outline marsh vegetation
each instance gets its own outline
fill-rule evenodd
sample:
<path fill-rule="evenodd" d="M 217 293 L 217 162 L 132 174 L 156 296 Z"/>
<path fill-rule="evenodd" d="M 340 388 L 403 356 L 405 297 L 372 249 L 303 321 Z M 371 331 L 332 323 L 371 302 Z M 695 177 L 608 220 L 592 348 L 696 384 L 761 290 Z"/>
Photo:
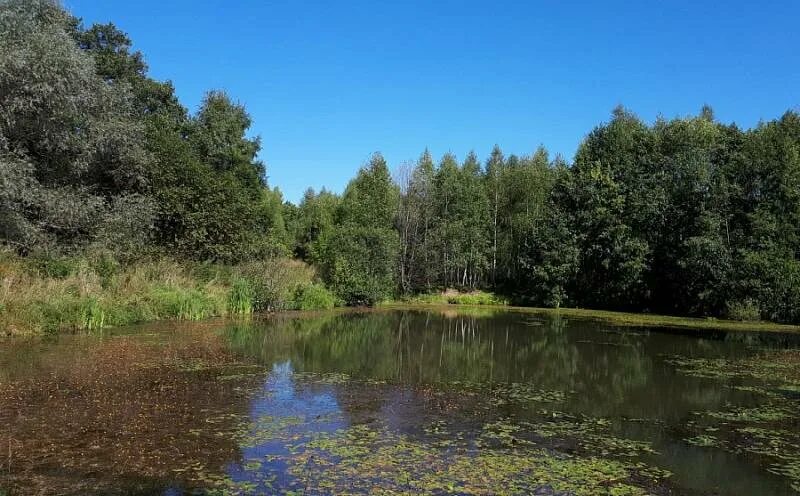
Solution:
<path fill-rule="evenodd" d="M 0 466 L 0 487 L 12 494 L 247 494 L 258 493 L 331 494 L 411 494 L 664 494 L 787 495 L 800 493 L 798 421 L 800 414 L 800 342 L 795 335 L 712 331 L 676 333 L 660 328 L 617 327 L 603 321 L 494 310 L 484 314 L 449 310 L 385 310 L 301 313 L 235 322 L 163 323 L 100 334 L 7 340 L 0 353 L 0 443 L 10 450 Z"/>

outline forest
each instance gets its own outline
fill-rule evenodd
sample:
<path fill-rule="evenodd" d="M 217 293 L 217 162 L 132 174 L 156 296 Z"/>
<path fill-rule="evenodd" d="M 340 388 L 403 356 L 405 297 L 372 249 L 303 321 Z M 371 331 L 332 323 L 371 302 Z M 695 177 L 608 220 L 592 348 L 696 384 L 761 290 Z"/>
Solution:
<path fill-rule="evenodd" d="M 621 106 L 583 138 L 573 159 L 552 155 L 541 145 L 530 154 L 506 154 L 496 145 L 487 156 L 421 153 L 416 162 L 391 165 L 376 151 L 342 192 L 308 190 L 298 205 L 284 200 L 259 158 L 260 140 L 249 136 L 251 120 L 246 109 L 225 91 L 211 90 L 194 113 L 180 103 L 172 83 L 151 78 L 144 58 L 126 34 L 111 23 L 88 26 L 51 0 L 7 0 L 0 2 L 0 235 L 3 245 L 0 308 L 7 311 L 17 302 L 58 327 L 67 322 L 46 298 L 58 284 L 43 285 L 21 296 L 20 280 L 34 287 L 41 278 L 73 280 L 59 289 L 71 301 L 72 324 L 89 328 L 97 314 L 105 324 L 160 317 L 162 310 L 136 314 L 141 296 L 125 295 L 129 315 L 114 315 L 120 300 L 104 300 L 103 292 L 136 290 L 137 267 L 150 267 L 141 280 L 155 281 L 150 303 L 172 299 L 175 308 L 162 315 L 206 316 L 273 309 L 330 307 L 334 304 L 371 305 L 388 300 L 447 290 L 492 292 L 518 305 L 606 309 L 800 324 L 800 114 L 794 110 L 749 129 L 717 121 L 711 108 L 705 105 L 697 115 L 645 122 Z M 174 277 L 164 279 L 164 263 L 175 269 Z M 187 283 L 177 297 L 177 280 Z M 98 294 L 85 292 L 94 283 Z"/>

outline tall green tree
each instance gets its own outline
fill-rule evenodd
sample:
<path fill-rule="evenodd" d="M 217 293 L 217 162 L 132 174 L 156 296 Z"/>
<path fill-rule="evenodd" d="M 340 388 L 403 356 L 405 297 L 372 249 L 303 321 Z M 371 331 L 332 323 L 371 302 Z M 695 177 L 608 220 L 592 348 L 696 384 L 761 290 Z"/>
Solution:
<path fill-rule="evenodd" d="M 499 237 L 501 233 L 499 223 L 504 195 L 503 186 L 504 182 L 503 179 L 505 168 L 505 159 L 502 151 L 498 145 L 495 145 L 487 162 L 485 171 L 487 184 L 486 189 L 489 202 L 489 213 L 491 220 L 491 239 L 492 251 L 491 272 L 492 284 L 496 284 L 497 274 Z"/>
<path fill-rule="evenodd" d="M 101 234 L 114 231 L 106 226 L 113 224 L 117 229 L 134 228 L 127 236 L 141 241 L 148 236 L 153 207 L 147 196 L 147 172 L 151 158 L 142 146 L 144 127 L 134 117 L 128 85 L 108 83 L 96 74 L 93 59 L 78 48 L 68 31 L 70 16 L 55 3 L 44 0 L 10 0 L 0 4 L 0 171 L 1 228 L 5 240 L 24 252 L 35 249 L 70 249 L 96 243 L 111 247 L 114 240 L 104 239 Z"/>
<path fill-rule="evenodd" d="M 268 197 L 275 194 L 266 188 L 263 165 L 257 158 L 259 142 L 246 136 L 251 121 L 245 110 L 221 92 L 209 92 L 196 116 L 181 126 L 169 127 L 170 116 L 162 114 L 160 118 L 167 123 L 163 126 L 151 126 L 148 143 L 159 165 L 153 174 L 153 191 L 159 207 L 158 231 L 161 244 L 192 258 L 232 261 L 269 256 L 287 250 L 282 245 L 285 236 L 280 227 L 282 213 Z"/>
<path fill-rule="evenodd" d="M 620 186 L 612 177 L 610 172 L 599 164 L 577 167 L 569 179 L 566 211 L 572 212 L 573 228 L 579 234 L 578 243 L 580 253 L 579 270 L 571 288 L 581 305 L 593 307 L 608 307 L 616 309 L 633 309 L 647 297 L 643 278 L 647 268 L 648 246 L 636 236 L 632 229 L 621 220 L 625 200 Z"/>
<path fill-rule="evenodd" d="M 432 264 L 431 249 L 433 213 L 433 180 L 435 168 L 430 152 L 426 149 L 413 166 L 406 165 L 399 171 L 397 180 L 400 191 L 399 209 L 397 219 L 400 247 L 398 274 L 400 290 L 405 293 L 430 289 L 434 278 L 434 268 Z"/>
<path fill-rule="evenodd" d="M 321 254 L 325 252 L 325 247 L 321 244 L 329 239 L 329 235 L 335 226 L 337 213 L 341 199 L 338 195 L 323 189 L 317 194 L 310 187 L 305 193 L 290 223 L 289 229 L 295 240 L 295 255 L 308 262 L 319 263 Z"/>
<path fill-rule="evenodd" d="M 337 213 L 336 226 L 321 243 L 325 250 L 320 257 L 323 277 L 340 298 L 350 304 L 372 304 L 392 296 L 396 287 L 395 273 L 398 254 L 398 235 L 394 225 L 399 201 L 399 192 L 390 175 L 386 162 L 380 154 L 374 154 L 367 166 L 363 167 L 347 187 Z"/>

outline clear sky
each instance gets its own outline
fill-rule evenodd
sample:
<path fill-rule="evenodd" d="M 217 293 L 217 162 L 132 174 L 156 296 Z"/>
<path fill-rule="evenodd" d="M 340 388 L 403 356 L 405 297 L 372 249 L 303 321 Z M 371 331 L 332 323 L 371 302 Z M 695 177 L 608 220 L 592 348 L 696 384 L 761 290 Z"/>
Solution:
<path fill-rule="evenodd" d="M 648 121 L 697 113 L 705 102 L 713 107 L 718 119 L 748 127 L 800 106 L 800 1 L 687 0 L 643 1 L 378 1 L 137 0 L 132 1 L 63 0 L 66 7 L 87 23 L 112 21 L 131 35 L 136 48 L 144 53 L 153 77 L 172 80 L 183 103 L 194 111 L 207 89 L 223 89 L 246 105 L 254 120 L 253 133 L 261 136 L 270 184 L 279 186 L 289 200 L 296 201 L 308 185 L 340 191 L 373 151 L 381 151 L 392 166 L 417 158 L 426 146 L 437 157 L 450 150 L 462 159 L 472 148 L 484 159 L 496 142 L 508 153 L 529 154 L 540 144 L 571 159 L 581 139 L 596 125 L 607 120 L 613 107 L 621 103 Z"/>

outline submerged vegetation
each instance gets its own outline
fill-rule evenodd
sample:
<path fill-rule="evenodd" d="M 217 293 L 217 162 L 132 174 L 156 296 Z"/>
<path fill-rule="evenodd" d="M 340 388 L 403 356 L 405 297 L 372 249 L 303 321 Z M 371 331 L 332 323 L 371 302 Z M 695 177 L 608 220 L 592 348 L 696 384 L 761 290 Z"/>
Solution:
<path fill-rule="evenodd" d="M 14 490 L 64 494 L 110 493 L 149 489 L 137 479 L 166 483 L 194 494 L 233 495 L 295 491 L 304 494 L 373 493 L 379 486 L 381 494 L 481 494 L 512 493 L 645 495 L 669 478 L 669 473 L 636 461 L 639 454 L 653 452 L 649 444 L 613 436 L 606 420 L 545 411 L 536 419 L 524 420 L 501 414 L 498 408 L 549 408 L 563 404 L 569 395 L 561 391 L 537 389 L 526 383 L 496 384 L 453 381 L 409 391 L 421 399 L 433 394 L 436 401 L 416 403 L 421 419 L 409 429 L 393 425 L 374 406 L 395 394 L 399 384 L 376 377 L 358 378 L 348 374 L 294 371 L 282 365 L 269 369 L 253 356 L 269 362 L 283 353 L 261 338 L 247 344 L 259 353 L 240 353 L 227 347 L 223 338 L 240 336 L 236 330 L 221 334 L 185 326 L 166 341 L 144 339 L 141 334 L 73 344 L 55 354 L 37 355 L 37 370 L 20 371 L 0 383 L 0 419 L 23 412 L 25 417 L 0 434 L 0 441 L 14 440 L 8 468 L 0 464 L 0 477 Z M 68 446 L 92 424 L 91 439 L 81 439 L 94 447 L 86 453 Z M 317 334 L 313 349 L 353 348 Z M 53 475 L 42 469 L 55 458 L 76 477 Z M 70 410 L 79 411 L 62 427 L 51 419 Z M 103 431 L 121 438 L 114 443 L 104 443 Z M 372 312 L 369 329 L 385 319 Z M 156 416 L 137 414 L 144 407 L 155 408 Z M 310 322 L 316 327 L 332 321 L 325 317 Z M 243 336 L 258 336 L 250 322 Z M 0 352 L 0 366 L 11 357 Z M 392 331 L 381 327 L 379 334 L 385 336 Z M 120 421 L 133 412 L 132 422 Z M 291 331 L 287 339 L 303 335 Z M 187 398 L 195 396 L 199 409 Z M 339 405 L 329 400 L 337 393 Z M 333 328 L 344 332 L 348 325 Z M 48 395 L 36 393 L 44 387 Z"/>
<path fill-rule="evenodd" d="M 82 494 L 181 493 L 214 495 L 279 494 L 541 494 L 546 495 L 797 494 L 800 441 L 794 427 L 799 420 L 798 353 L 775 336 L 755 333 L 750 341 L 691 338 L 670 333 L 625 331 L 606 324 L 540 315 L 534 332 L 529 328 L 534 316 L 497 310 L 493 316 L 475 316 L 454 306 L 444 315 L 428 306 L 428 310 L 326 312 L 310 315 L 283 314 L 223 323 L 160 323 L 132 333 L 112 334 L 100 339 L 85 335 L 11 341 L 0 353 L 0 444 L 11 448 L 0 460 L 0 486 L 16 494 Z"/>
<path fill-rule="evenodd" d="M 794 491 L 800 492 L 800 434 L 795 427 L 800 420 L 798 401 L 800 397 L 800 353 L 796 350 L 765 352 L 753 357 L 735 360 L 674 357 L 671 361 L 683 374 L 719 381 L 721 387 L 730 387 L 760 396 L 765 399 L 756 406 L 749 407 L 733 406 L 720 411 L 696 411 L 694 417 L 685 427 L 690 434 L 687 442 L 703 447 L 712 447 L 736 453 L 744 452 L 764 459 L 771 472 L 788 478 Z"/>

